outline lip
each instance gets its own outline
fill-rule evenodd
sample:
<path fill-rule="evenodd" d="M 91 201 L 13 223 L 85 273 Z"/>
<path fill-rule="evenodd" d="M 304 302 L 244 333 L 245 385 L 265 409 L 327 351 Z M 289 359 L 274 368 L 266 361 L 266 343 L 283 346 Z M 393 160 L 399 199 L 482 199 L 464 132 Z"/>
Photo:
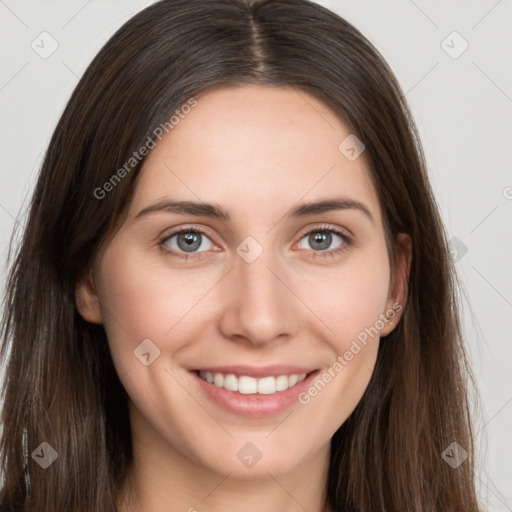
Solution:
<path fill-rule="evenodd" d="M 229 374 L 233 374 L 238 377 L 243 376 L 247 376 L 257 378 L 272 376 L 276 377 L 282 375 L 301 374 L 303 373 L 308 374 L 316 370 L 316 368 L 311 368 L 287 365 L 271 365 L 263 367 L 257 367 L 246 365 L 233 365 L 229 366 L 201 367 L 192 369 L 193 372 L 206 371 L 214 373 L 221 373 L 225 375 Z"/>
<path fill-rule="evenodd" d="M 254 418 L 262 418 L 275 416 L 285 411 L 298 403 L 298 395 L 310 386 L 320 370 L 301 371 L 307 368 L 277 366 L 261 368 L 237 366 L 200 369 L 204 371 L 215 371 L 226 374 L 230 373 L 255 377 L 272 376 L 296 373 L 306 373 L 307 377 L 303 381 L 288 389 L 271 395 L 257 394 L 242 394 L 215 386 L 200 378 L 197 371 L 192 370 L 188 372 L 192 377 L 195 384 L 211 403 L 224 410 L 239 417 Z M 253 373 L 247 373 L 250 368 Z"/>

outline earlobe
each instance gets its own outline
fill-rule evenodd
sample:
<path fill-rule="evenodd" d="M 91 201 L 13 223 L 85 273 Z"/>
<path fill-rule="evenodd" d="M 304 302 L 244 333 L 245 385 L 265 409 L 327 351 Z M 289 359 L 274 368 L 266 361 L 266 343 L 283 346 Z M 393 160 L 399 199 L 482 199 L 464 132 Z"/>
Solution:
<path fill-rule="evenodd" d="M 101 310 L 99 306 L 99 301 L 97 293 L 92 270 L 88 270 L 78 281 L 76 285 L 75 300 L 76 306 L 79 313 L 86 321 L 93 323 L 102 324 Z"/>
<path fill-rule="evenodd" d="M 392 275 L 392 281 L 390 284 L 390 295 L 386 304 L 386 310 L 384 314 L 386 317 L 386 325 L 381 331 L 381 337 L 387 336 L 397 325 L 403 313 L 407 299 L 409 275 L 412 258 L 412 242 L 410 236 L 404 232 L 397 235 L 395 266 Z"/>

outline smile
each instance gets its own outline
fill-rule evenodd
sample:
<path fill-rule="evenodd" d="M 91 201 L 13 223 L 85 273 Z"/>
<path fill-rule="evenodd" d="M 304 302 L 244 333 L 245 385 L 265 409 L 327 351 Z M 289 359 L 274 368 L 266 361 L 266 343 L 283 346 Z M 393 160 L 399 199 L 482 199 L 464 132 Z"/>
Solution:
<path fill-rule="evenodd" d="M 201 379 L 217 387 L 242 394 L 254 394 L 271 395 L 288 389 L 303 381 L 306 377 L 307 373 L 273 376 L 267 376 L 260 378 L 256 378 L 244 375 L 238 376 L 231 374 L 214 373 L 209 371 L 199 371 L 198 374 Z"/>
<path fill-rule="evenodd" d="M 189 369 L 188 373 L 192 378 L 193 386 L 212 404 L 232 414 L 254 419 L 275 416 L 298 404 L 298 395 L 309 387 L 320 371 L 312 367 L 276 364 L 267 366 L 229 365 Z"/>

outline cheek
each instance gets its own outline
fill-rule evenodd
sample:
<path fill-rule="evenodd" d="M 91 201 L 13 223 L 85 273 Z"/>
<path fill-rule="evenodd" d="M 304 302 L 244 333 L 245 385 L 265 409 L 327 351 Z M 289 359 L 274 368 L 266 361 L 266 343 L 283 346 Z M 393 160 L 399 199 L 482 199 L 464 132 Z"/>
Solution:
<path fill-rule="evenodd" d="M 359 259 L 337 269 L 324 276 L 313 275 L 308 281 L 303 293 L 309 290 L 309 297 L 311 308 L 329 326 L 332 336 L 329 341 L 339 354 L 348 349 L 352 341 L 369 329 L 382 328 L 381 321 L 381 315 L 385 312 L 389 291 L 389 268 L 385 251 L 376 249 L 373 253 L 369 252 L 369 257 Z"/>
<path fill-rule="evenodd" d="M 185 315 L 189 309 L 199 302 L 207 289 L 215 283 L 218 273 L 185 267 L 181 270 L 175 260 L 167 260 L 168 256 L 157 254 L 154 248 L 144 249 L 121 238 L 105 252 L 101 263 L 100 288 L 101 301 L 107 313 L 124 319 L 127 324 L 147 328 L 160 329 L 160 336 L 172 327 L 175 321 Z"/>
<path fill-rule="evenodd" d="M 354 274 L 352 278 L 340 279 L 337 284 L 344 286 L 336 294 L 337 302 L 327 301 L 323 306 L 323 311 L 319 315 L 334 333 L 324 339 L 329 343 L 331 355 L 326 365 L 309 388 L 299 395 L 299 402 L 306 412 L 313 441 L 319 435 L 330 438 L 347 419 L 357 406 L 364 394 L 372 376 L 377 358 L 380 340 L 378 323 L 383 313 L 387 296 L 387 282 L 376 275 L 367 274 L 363 280 Z M 324 295 L 319 295 L 317 301 L 324 300 Z"/>
<path fill-rule="evenodd" d="M 385 324 L 382 319 L 385 312 L 389 289 L 389 270 L 387 254 L 383 248 L 376 246 L 374 251 L 368 251 L 368 257 L 361 258 L 331 273 L 328 280 L 313 275 L 307 284 L 310 291 L 311 307 L 315 313 L 329 327 L 328 331 L 323 330 L 325 341 L 329 343 L 331 355 L 327 370 L 319 377 L 320 382 L 314 389 L 310 389 L 304 399 L 304 403 L 317 396 L 325 387 L 331 389 L 317 401 L 318 411 L 338 411 L 330 419 L 334 426 L 339 425 L 355 407 L 364 393 L 373 372 L 377 356 L 381 330 Z M 330 335 L 325 337 L 326 331 Z"/>
<path fill-rule="evenodd" d="M 149 265 L 144 255 L 133 252 L 119 244 L 118 246 L 111 246 L 103 257 L 99 279 L 100 286 L 98 292 L 103 321 L 114 360 L 116 365 L 131 366 L 134 362 L 133 351 L 146 339 L 152 340 L 160 350 L 161 341 L 177 322 L 184 316 L 195 300 L 197 302 L 197 287 L 186 287 L 183 280 L 167 279 L 165 270 L 153 265 Z"/>

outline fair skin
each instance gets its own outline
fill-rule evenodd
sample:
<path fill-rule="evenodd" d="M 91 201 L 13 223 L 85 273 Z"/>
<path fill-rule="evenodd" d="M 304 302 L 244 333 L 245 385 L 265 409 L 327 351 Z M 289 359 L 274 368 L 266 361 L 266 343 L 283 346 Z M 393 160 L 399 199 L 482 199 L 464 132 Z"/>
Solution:
<path fill-rule="evenodd" d="M 196 97 L 198 104 L 147 156 L 123 225 L 100 253 L 91 272 L 77 284 L 77 302 L 86 321 L 104 324 L 116 369 L 128 394 L 134 457 L 129 486 L 132 499 L 121 493 L 120 510 L 239 512 L 323 511 L 331 437 L 359 403 L 373 372 L 380 339 L 375 335 L 307 405 L 296 400 L 283 411 L 252 418 L 224 409 L 202 390 L 202 381 L 190 370 L 229 365 L 248 365 L 259 368 L 277 364 L 307 367 L 324 374 L 365 328 L 372 326 L 397 302 L 404 304 L 406 275 L 410 253 L 406 236 L 399 237 L 396 270 L 392 278 L 377 193 L 372 185 L 363 155 L 351 162 L 337 148 L 351 132 L 323 103 L 302 91 L 255 86 L 216 88 Z M 140 211 L 164 199 L 210 202 L 229 212 L 230 220 L 161 210 L 136 217 Z M 294 217 L 287 214 L 299 204 L 341 197 L 363 205 L 368 211 L 353 207 Z M 190 253 L 172 232 L 182 227 L 202 229 L 199 248 Z M 249 264 L 236 252 L 237 246 L 250 235 L 264 251 Z M 134 354 L 134 350 L 148 338 L 161 354 L 147 367 Z M 262 457 L 249 468 L 237 454 L 249 442 L 256 447 Z M 343 236 L 332 234 L 324 250 L 314 240 L 327 229 L 339 230 Z M 400 316 L 400 312 L 379 331 L 382 338 L 394 328 Z M 165 248 L 190 256 L 188 260 L 168 253 Z"/>

